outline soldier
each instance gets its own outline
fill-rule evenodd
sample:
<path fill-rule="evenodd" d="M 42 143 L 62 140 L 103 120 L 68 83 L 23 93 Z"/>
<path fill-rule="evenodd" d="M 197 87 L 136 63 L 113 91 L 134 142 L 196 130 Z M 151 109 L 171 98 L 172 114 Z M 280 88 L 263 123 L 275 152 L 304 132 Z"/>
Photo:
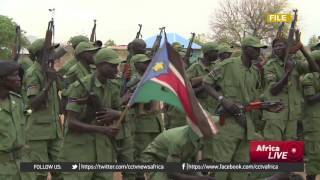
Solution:
<path fill-rule="evenodd" d="M 37 153 L 37 157 L 33 157 L 35 160 L 43 162 L 53 162 L 57 161 L 63 138 L 62 133 L 62 127 L 59 115 L 59 100 L 57 84 L 57 75 L 55 70 L 49 66 L 45 73 L 41 66 L 41 53 L 44 43 L 44 39 L 39 39 L 31 44 L 32 54 L 34 63 L 27 71 L 24 77 L 27 100 L 27 106 L 32 112 L 29 117 L 26 132 L 26 137 L 31 150 Z M 37 179 L 47 179 L 47 172 L 37 173 Z M 52 179 L 59 178 L 57 173 L 52 173 Z"/>
<path fill-rule="evenodd" d="M 177 52 L 178 52 L 181 57 L 184 57 L 186 52 L 185 53 L 184 46 L 182 45 L 178 42 L 173 42 L 172 45 L 173 49 Z"/>
<path fill-rule="evenodd" d="M 76 61 L 75 57 L 73 57 L 67 61 L 59 70 L 58 73 L 60 77 L 63 77 L 73 65 L 75 65 L 77 61 Z M 72 37 L 71 37 L 69 41 L 69 44 L 70 42 L 74 50 L 75 48 L 76 50 L 77 45 L 81 42 L 89 42 L 89 40 L 86 36 L 80 35 Z"/>
<path fill-rule="evenodd" d="M 75 57 L 77 61 L 74 66 L 73 66 L 69 69 L 65 75 L 65 79 L 67 87 L 78 79 L 80 79 L 92 73 L 91 70 L 90 65 L 93 65 L 94 63 L 94 54 L 101 48 L 95 47 L 90 43 L 88 42 L 82 42 L 80 43 L 79 43 L 75 50 Z"/>
<path fill-rule="evenodd" d="M 198 152 L 202 149 L 204 145 L 203 138 L 201 138 L 194 133 L 190 127 L 186 125 L 168 130 L 163 132 L 156 137 L 147 147 L 142 154 L 142 162 L 147 163 L 162 162 L 160 163 L 169 162 L 177 162 L 175 163 L 184 162 L 196 162 L 196 157 Z M 193 174 L 185 174 L 177 173 L 167 174 L 163 172 L 153 172 L 151 173 L 147 173 L 148 180 L 170 180 L 168 179 L 183 180 L 187 179 L 190 180 L 213 180 L 213 177 L 205 176 L 200 176 Z"/>
<path fill-rule="evenodd" d="M 208 42 L 203 45 L 202 48 L 203 57 L 200 61 L 193 64 L 187 69 L 187 75 L 191 82 L 191 83 L 199 101 L 206 111 L 213 113 L 215 108 L 216 108 L 215 100 L 213 99 L 205 93 L 203 85 L 202 86 L 203 77 L 214 69 L 215 63 L 218 58 L 218 44 L 213 42 Z"/>
<path fill-rule="evenodd" d="M 306 102 L 305 108 L 305 118 L 302 122 L 303 124 L 304 138 L 305 148 L 305 152 L 307 160 L 305 168 L 306 168 L 307 180 L 315 180 L 316 175 L 320 173 L 320 139 L 319 141 L 320 133 L 319 129 L 320 125 L 320 114 L 319 109 L 320 105 L 319 100 L 320 94 L 320 75 L 317 71 L 312 73 L 309 73 L 304 76 L 302 81 L 304 98 Z M 320 68 L 320 50 L 316 50 L 311 53 L 312 58 L 316 61 Z"/>
<path fill-rule="evenodd" d="M 20 173 L 20 169 L 19 164 L 22 161 L 27 161 L 26 157 L 27 153 L 22 153 L 25 145 L 25 133 L 24 128 L 26 121 L 24 114 L 24 107 L 21 96 L 13 92 L 20 90 L 21 83 L 18 71 L 19 65 L 12 61 L 0 61 L 0 132 L 1 136 L 0 143 L 0 179 L 7 180 L 34 179 L 30 173 Z"/>
<path fill-rule="evenodd" d="M 282 62 L 284 61 L 285 53 L 287 46 L 287 40 L 283 38 L 276 38 L 272 43 L 273 53 L 274 57 L 268 60 L 264 67 L 264 76 L 266 85 L 264 93 L 264 98 L 267 100 L 279 100 L 281 99 L 284 104 L 285 108 L 279 114 L 275 114 L 264 111 L 262 119 L 266 122 L 263 132 L 264 138 L 267 140 L 296 140 L 297 130 L 297 121 L 301 118 L 302 112 L 302 98 L 300 84 L 299 79 L 301 74 L 308 72 L 308 63 L 304 61 L 296 61 L 292 59 L 288 59 L 287 62 Z M 293 54 L 296 52 L 290 52 Z"/>
<path fill-rule="evenodd" d="M 75 50 L 75 58 L 77 61 L 67 72 L 64 76 L 64 81 L 62 89 L 62 99 L 63 109 L 65 109 L 65 106 L 67 102 L 68 90 L 69 86 L 78 79 L 80 79 L 92 73 L 92 70 L 90 66 L 94 64 L 94 54 L 101 48 L 95 47 L 90 43 L 88 42 L 82 42 L 77 45 L 77 46 Z"/>
<path fill-rule="evenodd" d="M 132 57 L 137 54 L 146 54 L 146 44 L 144 40 L 140 39 L 134 39 L 133 41 L 128 44 L 128 50 L 129 54 L 127 58 L 128 61 L 129 59 L 130 65 L 129 72 L 123 72 L 128 74 L 125 75 L 128 76 L 129 76 L 129 81 L 125 84 L 123 88 L 126 90 L 137 83 L 138 81 L 138 75 L 136 72 L 136 70 L 132 61 L 131 60 Z"/>
<path fill-rule="evenodd" d="M 258 74 L 252 65 L 252 60 L 256 59 L 260 54 L 260 48 L 267 48 L 263 45 L 254 37 L 248 36 L 241 41 L 242 51 L 241 56 L 227 59 L 221 62 L 216 64 L 213 71 L 204 77 L 204 86 L 209 95 L 213 97 L 220 102 L 225 111 L 224 115 L 225 119 L 223 122 L 220 122 L 219 134 L 212 139 L 212 159 L 217 162 L 249 162 L 249 141 L 257 138 L 252 118 L 253 114 L 249 112 L 243 114 L 240 105 L 245 104 L 258 99 L 256 85 L 258 81 Z M 223 172 L 214 174 L 217 179 L 222 180 L 229 178 L 236 180 L 247 179 L 248 173 L 221 173 Z M 276 111 L 280 110 L 279 107 L 273 107 L 267 110 Z"/>
<path fill-rule="evenodd" d="M 230 46 L 226 44 L 220 44 L 218 47 L 218 52 L 219 60 L 222 61 L 226 59 L 230 58 L 233 52 Z"/>
<path fill-rule="evenodd" d="M 144 55 L 146 52 L 146 43 L 141 39 L 135 39 L 129 43 L 128 48 L 129 53 L 127 59 L 129 62 L 128 67 L 130 68 L 126 69 L 124 68 L 125 64 L 122 64 L 122 76 L 123 76 L 122 80 L 127 80 L 126 83 L 120 81 L 118 81 L 121 85 L 121 93 L 124 103 L 126 98 L 130 96 L 140 79 L 138 75 L 134 66 L 133 59 L 132 61 L 134 55 L 139 54 Z M 131 109 L 122 124 L 120 131 L 116 137 L 118 155 L 117 160 L 120 162 L 133 162 L 135 158 L 134 151 L 134 131 L 135 127 L 134 123 L 134 119 L 131 115 L 135 113 Z M 126 172 L 122 174 L 124 179 L 128 180 L 135 179 L 135 173 Z"/>
<path fill-rule="evenodd" d="M 142 152 L 147 146 L 157 135 L 163 131 L 164 127 L 161 119 L 160 108 L 160 103 L 156 101 L 152 101 L 148 103 L 136 103 L 133 107 L 131 111 L 134 111 L 130 118 L 132 118 L 134 122 L 135 128 L 134 146 L 135 148 L 135 161 L 141 161 L 141 156 L 140 158 Z M 150 62 L 150 58 L 146 55 L 142 54 L 137 54 L 131 58 L 134 65 L 138 74 L 137 75 L 138 78 L 141 79 L 141 77 L 147 68 Z M 136 177 L 139 178 L 144 178 L 142 177 Z"/>
<path fill-rule="evenodd" d="M 173 49 L 178 52 L 180 56 L 183 60 L 183 64 L 186 70 L 188 68 L 186 60 L 184 59 L 186 55 L 186 49 L 184 49 L 184 46 L 178 42 L 173 42 L 172 45 Z M 190 62 L 189 63 L 190 65 Z"/>
<path fill-rule="evenodd" d="M 104 48 L 99 50 L 95 56 L 95 64 L 97 68 L 96 73 L 87 76 L 79 81 L 75 82 L 70 89 L 66 111 L 67 109 L 67 121 L 69 126 L 61 152 L 60 161 L 69 162 L 116 162 L 116 156 L 114 138 L 119 131 L 120 130 L 111 126 L 112 122 L 120 117 L 121 112 L 119 110 L 121 104 L 119 85 L 114 80 L 117 73 L 118 64 L 122 62 L 117 53 L 111 49 Z M 71 173 L 65 172 L 63 175 L 64 180 L 90 180 L 97 179 L 112 180 L 112 172 L 93 172 Z M 99 109 L 93 109 L 93 104 L 100 104 Z M 95 99 L 96 103 L 92 103 Z M 93 112 L 94 116 L 91 116 Z"/>

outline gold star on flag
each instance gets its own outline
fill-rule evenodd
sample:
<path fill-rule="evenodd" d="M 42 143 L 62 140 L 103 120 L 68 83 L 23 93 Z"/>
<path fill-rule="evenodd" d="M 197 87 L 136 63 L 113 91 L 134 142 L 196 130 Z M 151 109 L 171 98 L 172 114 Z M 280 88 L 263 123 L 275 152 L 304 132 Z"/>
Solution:
<path fill-rule="evenodd" d="M 152 69 L 157 72 L 159 72 L 164 68 L 164 64 L 162 63 L 156 63 Z"/>

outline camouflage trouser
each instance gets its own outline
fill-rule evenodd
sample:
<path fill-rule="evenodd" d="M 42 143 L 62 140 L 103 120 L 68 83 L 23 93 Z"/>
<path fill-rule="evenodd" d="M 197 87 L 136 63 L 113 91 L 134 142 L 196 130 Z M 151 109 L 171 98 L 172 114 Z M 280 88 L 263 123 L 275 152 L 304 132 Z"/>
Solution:
<path fill-rule="evenodd" d="M 55 138 L 57 139 L 41 140 L 32 140 L 28 141 L 29 148 L 32 153 L 31 156 L 32 161 L 49 162 L 58 162 L 58 157 L 62 146 L 63 140 L 64 139 Z M 47 178 L 48 172 L 38 172 L 37 174 L 36 172 L 37 180 L 47 180 Z M 50 179 L 55 180 L 60 180 L 62 179 L 60 173 L 54 172 L 55 173 L 51 173 L 52 178 Z"/>
<path fill-rule="evenodd" d="M 155 138 L 160 132 L 158 133 L 148 133 L 136 132 L 135 135 L 134 141 L 134 145 L 135 153 L 134 151 L 135 157 L 135 161 L 138 162 L 142 162 L 142 158 L 141 156 L 143 151 Z M 143 176 L 143 172 L 139 172 L 138 174 L 137 172 L 137 176 Z"/>
<path fill-rule="evenodd" d="M 246 139 L 246 131 L 242 128 L 235 124 L 237 123 L 231 124 L 229 123 L 227 118 L 224 126 L 221 126 L 218 135 L 215 136 L 212 141 L 212 155 L 207 155 L 207 160 L 212 158 L 214 162 L 249 162 L 249 143 Z M 232 173 L 224 172 L 216 172 L 218 173 L 213 173 L 216 179 L 223 180 L 247 180 L 248 174 L 247 172 L 236 172 Z M 227 123 L 229 124 L 226 126 Z"/>
<path fill-rule="evenodd" d="M 167 177 L 167 173 L 163 172 L 147 172 L 146 174 L 147 180 L 169 180 L 168 175 Z M 154 156 L 150 154 L 146 153 L 142 153 L 141 157 L 141 161 L 145 163 L 158 162 L 160 161 L 158 160 L 156 160 Z"/>
<path fill-rule="evenodd" d="M 61 150 L 60 157 L 60 162 L 99 162 L 114 163 L 116 158 L 115 147 L 111 140 L 105 136 L 101 134 L 93 133 L 71 133 L 69 130 L 65 137 L 63 146 Z M 63 180 L 113 180 L 113 172 L 62 172 Z"/>
<path fill-rule="evenodd" d="M 20 169 L 20 162 L 31 162 L 30 155 L 30 151 L 25 151 L 23 148 L 23 151 L 19 150 L 14 152 L 15 153 L 0 153 L 0 179 L 3 180 L 32 180 L 36 179 L 34 173 L 30 172 L 31 173 L 21 172 Z"/>
<path fill-rule="evenodd" d="M 132 136 L 128 136 L 130 137 L 125 137 L 116 141 L 117 145 L 117 161 L 120 162 L 134 162 L 134 137 Z M 123 176 L 123 180 L 134 180 L 135 178 L 135 173 L 125 172 L 122 173 Z"/>
<path fill-rule="evenodd" d="M 135 161 L 141 161 L 141 154 L 146 147 L 154 140 L 156 136 L 158 136 L 160 132 L 158 133 L 148 133 L 136 132 L 135 135 L 134 141 L 134 145 L 135 153 L 134 151 L 135 157 Z"/>
<path fill-rule="evenodd" d="M 305 143 L 304 147 L 307 160 L 305 168 L 308 175 L 313 175 L 320 174 L 320 142 L 319 140 L 311 141 L 305 140 L 304 143 Z"/>
<path fill-rule="evenodd" d="M 291 112 L 287 107 L 280 112 L 279 113 L 275 113 L 264 111 L 263 113 L 262 120 L 266 123 L 263 130 L 263 135 L 266 141 L 267 140 L 279 141 L 286 140 L 296 140 L 297 136 L 297 128 L 298 120 L 301 119 L 301 115 L 297 108 L 296 112 Z"/>
<path fill-rule="evenodd" d="M 270 141 L 270 140 L 275 141 L 292 140 L 296 140 L 297 136 L 297 128 L 298 120 L 296 119 L 289 119 L 288 112 L 289 111 L 285 109 L 281 114 L 268 112 L 264 111 L 263 114 L 263 118 L 262 118 L 265 123 L 265 125 L 263 131 L 263 135 L 265 140 Z M 270 177 L 276 173 L 272 172 L 261 172 L 259 173 L 252 173 L 250 177 L 251 180 L 265 179 L 266 177 Z M 301 117 L 299 116 L 297 115 L 297 117 Z"/>
<path fill-rule="evenodd" d="M 7 180 L 20 180 L 21 178 L 19 174 L 19 170 L 17 165 L 15 161 L 11 161 L 5 162 L 2 161 L 0 164 L 0 179 Z"/>

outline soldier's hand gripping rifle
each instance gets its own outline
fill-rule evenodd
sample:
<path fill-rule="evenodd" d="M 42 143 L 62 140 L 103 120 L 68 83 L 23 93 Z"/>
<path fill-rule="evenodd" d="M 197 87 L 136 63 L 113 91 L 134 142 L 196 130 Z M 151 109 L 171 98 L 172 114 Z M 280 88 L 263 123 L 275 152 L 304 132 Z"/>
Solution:
<path fill-rule="evenodd" d="M 191 38 L 188 45 L 185 56 L 184 55 L 184 60 L 188 68 L 190 65 L 190 60 L 189 62 L 191 55 L 192 57 L 192 45 L 195 37 L 195 33 L 191 33 Z"/>
<path fill-rule="evenodd" d="M 20 54 L 21 46 L 21 31 L 20 26 L 17 25 L 16 28 L 15 32 L 16 31 L 15 43 L 14 46 L 12 50 L 13 60 L 17 62 L 19 58 Z"/>
<path fill-rule="evenodd" d="M 151 51 L 151 57 L 153 57 L 157 51 L 159 49 L 162 37 L 162 33 L 164 32 L 165 28 L 166 27 L 162 27 L 158 29 L 160 30 L 160 31 L 159 35 L 157 35 L 156 39 L 153 44 Z"/>
<path fill-rule="evenodd" d="M 246 127 L 245 114 L 247 112 L 249 112 L 253 110 L 269 110 L 276 107 L 278 108 L 276 112 L 277 112 L 283 109 L 284 105 L 283 102 L 279 101 L 264 101 L 266 102 L 260 101 L 254 101 L 247 104 L 245 104 L 240 106 L 241 112 L 240 114 L 232 115 L 235 117 L 236 121 L 240 126 L 245 127 Z M 217 108 L 216 113 L 216 114 L 220 116 L 220 120 L 219 121 L 220 125 L 224 125 L 225 121 L 225 113 L 227 113 L 225 109 L 224 109 L 222 105 L 221 105 Z"/>
<path fill-rule="evenodd" d="M 283 36 L 283 32 L 284 22 L 282 22 L 278 28 L 277 35 L 276 33 L 276 38 L 279 38 Z"/>
<path fill-rule="evenodd" d="M 285 54 L 284 62 L 284 66 L 286 69 L 286 65 L 288 60 L 291 56 L 290 51 L 293 45 L 293 39 L 295 31 L 295 28 L 297 20 L 297 12 L 298 10 L 297 9 L 292 11 L 294 11 L 294 17 L 291 23 L 291 25 L 289 31 L 287 42 L 287 46 Z"/>
<path fill-rule="evenodd" d="M 138 24 L 139 28 L 139 29 L 136 35 L 136 39 L 141 37 L 142 38 L 141 30 L 142 28 L 142 24 Z"/>

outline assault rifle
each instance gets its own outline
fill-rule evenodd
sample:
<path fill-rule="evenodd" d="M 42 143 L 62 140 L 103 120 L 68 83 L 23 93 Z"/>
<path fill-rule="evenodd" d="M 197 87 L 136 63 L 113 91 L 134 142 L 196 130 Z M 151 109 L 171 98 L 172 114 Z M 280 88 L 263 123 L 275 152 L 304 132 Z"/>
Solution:
<path fill-rule="evenodd" d="M 141 37 L 142 38 L 141 30 L 142 28 L 142 24 L 138 24 L 139 28 L 139 29 L 136 35 L 136 39 Z"/>
<path fill-rule="evenodd" d="M 190 65 L 190 64 L 189 60 L 192 55 L 192 45 L 195 37 L 195 33 L 191 33 L 191 38 L 188 45 L 185 56 L 184 55 L 184 60 L 188 68 Z"/>
<path fill-rule="evenodd" d="M 166 27 L 162 27 L 158 29 L 160 30 L 160 31 L 159 35 L 157 35 L 156 39 L 153 44 L 151 51 L 151 57 L 153 57 L 157 51 L 159 49 L 162 37 L 162 33 L 164 32 L 165 28 Z"/>
<path fill-rule="evenodd" d="M 241 106 L 241 113 L 239 114 L 231 115 L 235 117 L 236 121 L 240 126 L 245 127 L 246 127 L 246 123 L 244 114 L 246 113 L 244 112 L 249 112 L 253 110 L 261 110 L 268 109 L 275 106 L 282 106 L 283 108 L 283 102 L 279 101 L 264 101 L 266 102 L 258 101 L 254 101 L 247 104 L 245 104 Z M 223 106 L 220 104 L 216 111 L 216 114 L 220 116 L 220 120 L 219 121 L 220 125 L 224 125 L 225 121 L 225 114 L 227 113 Z"/>
<path fill-rule="evenodd" d="M 103 109 L 103 107 L 99 98 L 92 90 L 88 90 L 82 81 L 77 77 L 76 78 L 76 79 L 79 83 L 82 88 L 84 89 L 86 93 L 85 98 L 81 99 L 74 99 L 73 101 L 79 104 L 87 104 L 86 117 L 96 117 L 96 112 L 97 112 Z M 103 125 L 103 123 L 97 122 L 95 123 L 98 125 Z M 95 77 L 94 73 L 93 75 L 93 79 Z"/>
<path fill-rule="evenodd" d="M 286 66 L 287 62 L 290 57 L 290 51 L 293 45 L 293 39 L 295 30 L 295 26 L 297 21 L 297 12 L 298 10 L 297 9 L 292 11 L 294 11 L 294 17 L 291 23 L 291 24 L 288 36 L 287 42 L 287 46 L 285 54 L 284 63 L 285 68 Z"/>
<path fill-rule="evenodd" d="M 21 46 L 21 31 L 20 26 L 17 25 L 16 28 L 16 33 L 15 42 L 14 46 L 12 50 L 13 60 L 17 62 L 19 58 L 20 54 Z"/>

